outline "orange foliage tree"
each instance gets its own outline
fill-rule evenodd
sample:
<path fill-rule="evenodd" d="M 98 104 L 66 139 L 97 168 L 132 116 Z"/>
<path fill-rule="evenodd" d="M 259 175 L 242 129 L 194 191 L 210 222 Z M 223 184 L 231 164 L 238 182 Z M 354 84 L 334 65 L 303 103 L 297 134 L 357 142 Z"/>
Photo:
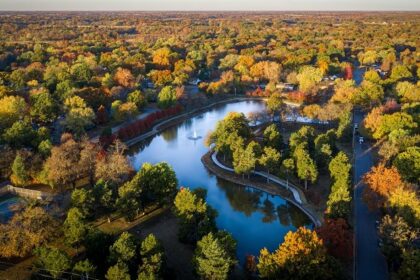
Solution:
<path fill-rule="evenodd" d="M 370 209 L 374 209 L 380 207 L 384 205 L 386 199 L 390 197 L 391 193 L 399 187 L 403 186 L 404 184 L 398 171 L 395 167 L 387 168 L 384 164 L 380 164 L 372 168 L 371 171 L 364 176 L 364 181 L 367 186 L 363 193 L 363 197 L 367 204 Z"/>

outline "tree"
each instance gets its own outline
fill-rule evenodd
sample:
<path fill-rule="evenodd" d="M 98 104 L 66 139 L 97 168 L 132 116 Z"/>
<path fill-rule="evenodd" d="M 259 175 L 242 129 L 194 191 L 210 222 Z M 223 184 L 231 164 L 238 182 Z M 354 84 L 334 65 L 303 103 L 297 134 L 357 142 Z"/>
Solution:
<path fill-rule="evenodd" d="M 128 266 L 124 263 L 119 262 L 113 266 L 110 267 L 107 272 L 105 276 L 106 279 L 109 280 L 130 280 L 131 278 L 129 272 Z"/>
<path fill-rule="evenodd" d="M 135 103 L 138 109 L 139 110 L 143 108 L 144 108 L 147 103 L 147 101 L 143 93 L 139 90 L 136 90 L 128 94 L 127 101 Z"/>
<path fill-rule="evenodd" d="M 75 97 L 70 97 L 66 99 L 64 103 L 66 112 L 65 124 L 67 128 L 79 135 L 83 133 L 85 128 L 92 124 L 95 117 L 94 111 L 89 107 L 87 106 L 85 101 L 81 98 L 77 96 L 73 96 Z"/>
<path fill-rule="evenodd" d="M 87 216 L 91 215 L 95 208 L 95 197 L 93 191 L 89 189 L 81 188 L 79 188 L 72 191 L 71 196 L 71 202 L 72 206 L 78 208 L 83 215 L 83 216 Z"/>
<path fill-rule="evenodd" d="M 12 257 L 25 257 L 31 252 L 33 248 L 41 245 L 55 237 L 57 232 L 58 225 L 57 221 L 50 216 L 42 207 L 27 207 L 23 212 L 15 214 L 7 224 L 0 224 L 0 230 L 1 234 L 0 243 L 0 256 L 7 258 Z"/>
<path fill-rule="evenodd" d="M 304 92 L 308 92 L 310 90 L 319 83 L 322 79 L 322 72 L 319 68 L 315 68 L 311 66 L 304 66 L 300 71 L 298 75 L 297 74 L 297 79 L 299 83 L 299 89 Z"/>
<path fill-rule="evenodd" d="M 214 150 L 221 153 L 225 156 L 230 154 L 234 150 L 231 144 L 235 144 L 236 147 L 242 138 L 243 140 L 248 138 L 251 133 L 249 128 L 247 119 L 243 113 L 230 112 L 224 119 L 218 122 L 214 131 L 210 133 L 208 139 L 207 144 L 215 144 Z"/>
<path fill-rule="evenodd" d="M 388 135 L 393 131 L 399 129 L 403 129 L 410 130 L 418 127 L 418 124 L 414 121 L 412 116 L 404 112 L 395 112 L 397 113 L 383 115 L 380 120 L 379 126 L 375 132 L 374 130 L 373 137 L 376 139 L 380 139 Z"/>
<path fill-rule="evenodd" d="M 400 64 L 399 65 L 395 65 L 392 69 L 390 77 L 392 80 L 397 81 L 404 79 L 410 78 L 413 76 L 411 72 L 408 68 L 407 66 Z"/>
<path fill-rule="evenodd" d="M 205 236 L 197 243 L 197 247 L 194 254 L 194 262 L 196 269 L 198 275 L 203 279 L 212 279 L 216 280 L 221 279 L 228 279 L 229 273 L 233 266 L 236 262 L 236 260 L 230 256 L 225 246 L 213 233 L 209 233 L 209 234 Z"/>
<path fill-rule="evenodd" d="M 10 128 L 6 129 L 3 135 L 3 140 L 11 146 L 16 148 L 18 147 L 22 147 L 29 146 L 33 143 L 36 138 L 36 133 L 29 122 L 25 120 L 20 120 L 13 123 L 13 124 Z"/>
<path fill-rule="evenodd" d="M 420 147 L 409 147 L 406 151 L 401 153 L 394 159 L 393 164 L 398 170 L 398 171 L 405 180 L 415 183 L 420 180 Z"/>
<path fill-rule="evenodd" d="M 154 51 L 152 59 L 153 63 L 154 64 L 158 67 L 162 69 L 163 68 L 169 68 L 172 64 L 174 61 L 175 56 L 176 58 L 176 54 L 172 53 L 170 49 L 166 47 L 162 48 L 161 48 Z"/>
<path fill-rule="evenodd" d="M 125 219 L 129 221 L 133 221 L 138 214 L 142 207 L 141 200 L 142 190 L 138 182 L 136 177 L 122 185 L 118 190 L 118 198 L 116 202 L 117 207 L 118 211 Z"/>
<path fill-rule="evenodd" d="M 44 247 L 39 247 L 34 250 L 36 257 L 37 255 L 36 266 L 37 266 L 45 270 L 55 279 L 60 278 L 63 273 L 67 270 L 71 268 L 71 263 L 70 259 L 66 253 L 56 248 Z"/>
<path fill-rule="evenodd" d="M 85 84 L 89 82 L 92 77 L 93 74 L 88 64 L 84 61 L 80 61 L 72 65 L 70 69 L 70 74 L 71 72 L 72 77 L 76 82 Z"/>
<path fill-rule="evenodd" d="M 18 186 L 25 186 L 28 182 L 30 178 L 26 169 L 24 160 L 23 160 L 22 156 L 18 153 L 15 158 L 12 165 L 12 172 L 11 179 L 12 183 Z"/>
<path fill-rule="evenodd" d="M 40 91 L 32 92 L 30 98 L 31 104 L 30 111 L 30 115 L 36 119 L 41 122 L 50 122 L 54 121 L 57 115 L 58 109 L 56 102 L 53 98 L 49 91 L 45 89 L 41 89 Z"/>
<path fill-rule="evenodd" d="M 393 190 L 389 198 L 389 204 L 391 208 L 409 224 L 418 228 L 420 224 L 420 200 L 415 190 L 414 190 L 400 186 Z"/>
<path fill-rule="evenodd" d="M 307 189 L 307 184 L 308 180 L 313 183 L 317 180 L 318 175 L 318 171 L 315 163 L 310 156 L 309 152 L 306 149 L 301 146 L 299 146 L 294 152 L 294 158 L 295 158 L 297 174 L 300 179 L 305 180 L 305 189 Z"/>
<path fill-rule="evenodd" d="M 353 234 L 350 228 L 345 219 L 341 218 L 336 219 L 326 219 L 322 226 L 315 230 L 324 243 L 327 248 L 328 252 L 333 256 L 339 258 L 343 260 L 351 260 L 353 256 Z"/>
<path fill-rule="evenodd" d="M 286 183 L 288 189 L 289 181 L 289 174 L 293 172 L 295 168 L 295 163 L 293 159 L 294 158 L 288 158 L 282 161 L 282 168 L 286 173 Z"/>
<path fill-rule="evenodd" d="M 153 234 L 149 234 L 143 241 L 140 247 L 140 251 L 141 259 L 142 263 L 139 270 L 138 280 L 147 279 L 162 279 L 165 267 L 165 256 L 163 248 L 160 243 Z"/>
<path fill-rule="evenodd" d="M 387 168 L 382 164 L 377 165 L 379 166 L 374 166 L 364 177 L 364 181 L 368 187 L 364 190 L 363 194 L 365 201 L 369 201 L 368 205 L 371 208 L 373 208 L 381 206 L 385 203 L 386 199 L 390 197 L 391 193 L 404 184 L 398 171 L 395 167 Z"/>
<path fill-rule="evenodd" d="M 77 208 L 73 207 L 68 211 L 66 220 L 63 225 L 64 232 L 65 238 L 67 243 L 71 245 L 78 245 L 82 243 L 86 235 L 88 230 L 88 226 L 85 221 L 85 218 L 81 211 Z"/>
<path fill-rule="evenodd" d="M 380 84 L 382 80 L 377 71 L 372 69 L 367 71 L 364 74 L 364 81 L 368 81 L 376 84 Z"/>
<path fill-rule="evenodd" d="M 176 93 L 173 87 L 171 86 L 166 86 L 162 88 L 158 95 L 158 106 L 164 109 L 170 107 L 174 105 L 176 101 Z"/>
<path fill-rule="evenodd" d="M 400 279 L 409 279 L 418 280 L 418 271 L 420 271 L 420 249 L 413 249 L 415 248 L 407 250 L 403 253 L 402 262 L 402 263 L 398 271 L 398 276 L 399 274 Z"/>
<path fill-rule="evenodd" d="M 355 97 L 354 102 L 361 105 L 365 106 L 372 107 L 372 105 L 380 103 L 384 96 L 384 92 L 382 86 L 367 80 L 362 82 L 360 89 Z"/>
<path fill-rule="evenodd" d="M 107 153 L 97 159 L 95 167 L 95 176 L 97 180 L 101 179 L 107 182 L 117 184 L 121 184 L 125 180 L 132 170 L 131 164 L 125 154 L 126 146 L 118 140 L 110 147 Z"/>
<path fill-rule="evenodd" d="M 340 271 L 337 266 L 327 254 L 326 248 L 324 247 L 323 242 L 314 231 L 301 227 L 295 232 L 289 231 L 286 235 L 283 242 L 275 252 L 271 253 L 265 248 L 260 251 L 259 262 L 257 266 L 261 276 L 268 279 L 340 279 Z"/>
<path fill-rule="evenodd" d="M 402 81 L 404 82 L 398 82 L 396 86 L 396 90 L 398 95 L 404 103 L 405 102 L 420 102 L 420 87 L 413 84 L 407 81 Z"/>
<path fill-rule="evenodd" d="M 116 84 L 125 87 L 130 88 L 134 86 L 135 82 L 135 80 L 130 70 L 119 67 L 116 71 L 114 75 L 114 80 Z"/>
<path fill-rule="evenodd" d="M 282 95 L 279 93 L 274 93 L 268 98 L 266 106 L 267 106 L 267 110 L 272 114 L 274 120 L 274 118 L 275 114 L 283 109 L 285 105 L 284 104 Z"/>
<path fill-rule="evenodd" d="M 259 160 L 259 163 L 266 168 L 268 173 L 273 172 L 279 167 L 279 163 L 281 156 L 279 152 L 275 149 L 270 147 L 264 147 L 264 151 L 262 155 Z M 267 178 L 267 183 L 269 180 L 267 176 Z"/>
<path fill-rule="evenodd" d="M 85 259 L 85 260 L 77 262 L 74 266 L 73 269 L 74 272 L 84 275 L 87 279 L 92 275 L 95 273 L 96 267 L 87 259 Z"/>
<path fill-rule="evenodd" d="M 135 178 L 139 183 L 143 193 L 146 197 L 145 201 L 156 201 L 163 205 L 167 205 L 173 202 L 173 198 L 174 199 L 177 192 L 178 181 L 175 173 L 171 166 L 165 162 L 161 162 L 154 165 L 148 163 L 144 163 L 141 168 L 138 172 L 138 178 Z"/>
<path fill-rule="evenodd" d="M 405 249 L 407 249 L 416 238 L 417 236 L 416 231 L 411 228 L 404 220 L 404 219 L 398 216 L 392 217 L 388 215 L 385 215 L 382 220 L 379 226 L 379 234 L 383 241 L 383 245 L 381 248 L 382 251 L 387 258 L 389 262 L 389 266 L 391 267 L 395 264 L 400 263 L 402 255 Z"/>
<path fill-rule="evenodd" d="M 136 242 L 135 237 L 131 234 L 127 232 L 123 232 L 109 249 L 110 254 L 109 259 L 112 263 L 128 263 L 133 260 L 136 256 L 137 245 Z"/>
<path fill-rule="evenodd" d="M 354 99 L 358 92 L 356 85 L 354 80 L 346 80 L 338 79 L 337 81 L 336 79 L 336 84 L 334 87 L 334 94 L 329 101 L 333 102 L 337 102 L 346 104 L 348 103 L 352 103 Z"/>
<path fill-rule="evenodd" d="M 114 116 L 114 118 L 117 120 L 130 120 L 135 116 L 138 114 L 138 109 L 137 105 L 133 102 L 120 103 Z"/>
<path fill-rule="evenodd" d="M 254 149 L 255 149 L 255 145 L 259 145 L 255 142 L 253 141 L 248 144 L 248 145 L 244 150 L 241 146 L 235 149 L 233 153 L 233 165 L 235 172 L 235 173 L 245 175 L 243 174 L 248 174 L 248 178 L 250 173 L 254 168 L 255 170 L 255 165 L 257 160 L 257 156 Z"/>
<path fill-rule="evenodd" d="M 264 144 L 267 146 L 269 146 L 278 150 L 280 150 L 282 148 L 283 144 L 283 140 L 282 136 L 279 131 L 276 125 L 274 124 L 272 124 L 265 128 L 265 129 L 263 133 L 264 140 Z"/>
<path fill-rule="evenodd" d="M 51 182 L 54 187 L 58 187 L 63 188 L 71 185 L 74 187 L 76 181 L 79 177 L 80 169 L 79 170 L 80 150 L 80 146 L 70 135 L 68 139 L 66 139 L 67 135 L 61 139 L 63 140 L 60 146 L 56 146 L 52 148 L 51 152 L 51 156 L 45 161 L 44 169 L 47 173 L 47 178 L 49 182 Z"/>
<path fill-rule="evenodd" d="M 327 213 L 330 218 L 347 218 L 350 211 L 350 204 L 351 198 L 349 190 L 351 165 L 348 158 L 344 152 L 339 152 L 336 157 L 332 159 L 329 165 L 330 175 L 333 181 L 331 188 L 331 192 L 328 198 L 327 205 Z"/>
<path fill-rule="evenodd" d="M 215 219 L 218 213 L 204 202 L 205 195 L 200 195 L 200 192 L 205 191 L 199 189 L 193 192 L 186 188 L 181 188 L 175 198 L 174 203 L 175 207 L 174 212 L 180 219 L 180 227 L 178 235 L 181 241 L 194 244 L 198 240 L 210 232 L 214 232 L 216 229 Z"/>

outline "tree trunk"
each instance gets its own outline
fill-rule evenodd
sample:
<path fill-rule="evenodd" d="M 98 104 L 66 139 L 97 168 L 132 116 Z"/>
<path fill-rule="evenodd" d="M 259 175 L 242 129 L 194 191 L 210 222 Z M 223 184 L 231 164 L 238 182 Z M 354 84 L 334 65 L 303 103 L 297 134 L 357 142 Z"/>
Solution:
<path fill-rule="evenodd" d="M 307 179 L 305 179 L 305 190 L 307 190 Z"/>

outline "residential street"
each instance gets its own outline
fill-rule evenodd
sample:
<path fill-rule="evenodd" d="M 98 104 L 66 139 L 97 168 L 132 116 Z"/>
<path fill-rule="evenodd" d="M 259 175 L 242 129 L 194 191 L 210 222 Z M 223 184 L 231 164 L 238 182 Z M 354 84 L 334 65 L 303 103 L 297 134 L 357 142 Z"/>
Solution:
<path fill-rule="evenodd" d="M 388 279 L 387 265 L 384 256 L 382 255 L 378 246 L 378 237 L 374 222 L 379 218 L 379 213 L 371 213 L 362 199 L 362 195 L 365 185 L 361 182 L 365 173 L 368 172 L 373 164 L 372 152 L 368 143 L 364 143 L 360 144 L 356 135 L 354 144 L 355 162 L 354 168 L 355 196 L 355 208 L 354 206 L 355 217 L 355 280 L 381 280 Z M 363 118 L 363 114 L 357 111 L 354 116 L 354 122 L 359 124 Z"/>

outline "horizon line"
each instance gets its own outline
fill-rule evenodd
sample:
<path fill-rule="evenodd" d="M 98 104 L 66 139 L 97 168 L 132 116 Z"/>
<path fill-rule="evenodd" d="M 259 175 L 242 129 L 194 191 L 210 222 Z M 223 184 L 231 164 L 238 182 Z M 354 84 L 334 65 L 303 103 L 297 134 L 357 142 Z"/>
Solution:
<path fill-rule="evenodd" d="M 109 9 L 101 10 L 97 9 L 75 10 L 4 10 L 0 9 L 0 12 L 155 12 L 166 13 L 175 12 L 196 13 L 209 12 L 207 13 L 218 12 L 242 12 L 258 13 L 260 12 L 265 13 L 288 12 L 325 12 L 329 13 L 333 12 L 344 13 L 354 12 L 371 13 L 392 12 L 415 13 L 420 13 L 420 9 L 418 10 L 391 10 L 368 10 L 370 9 L 364 10 L 349 10 L 351 9 L 343 10 L 307 10 L 303 9 L 299 10 L 117 10 Z"/>

